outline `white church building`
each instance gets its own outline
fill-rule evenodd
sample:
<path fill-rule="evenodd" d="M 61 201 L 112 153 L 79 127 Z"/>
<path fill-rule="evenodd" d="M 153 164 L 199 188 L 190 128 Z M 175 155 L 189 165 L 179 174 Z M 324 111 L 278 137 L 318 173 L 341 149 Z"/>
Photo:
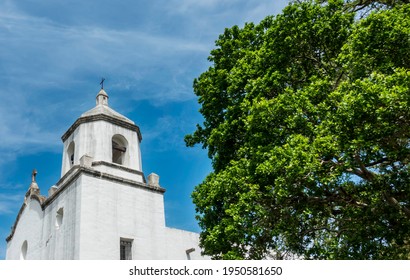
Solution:
<path fill-rule="evenodd" d="M 190 259 L 194 260 L 208 258 L 201 255 L 201 250 L 198 245 L 200 236 L 196 233 L 167 227 L 165 223 L 164 204 L 164 190 L 159 184 L 159 176 L 155 174 L 149 175 L 146 180 L 142 170 L 140 144 L 142 139 L 140 129 L 134 122 L 110 108 L 108 104 L 108 96 L 102 87 L 96 98 L 96 106 L 80 116 L 61 138 L 64 144 L 62 162 L 61 177 L 57 183 L 48 190 L 48 196 L 41 195 L 36 180 L 36 170 L 33 171 L 31 184 L 25 196 L 23 204 L 7 239 L 7 248 L 6 259 L 44 259 L 48 260 L 59 259 L 101 260 L 140 259 Z"/>

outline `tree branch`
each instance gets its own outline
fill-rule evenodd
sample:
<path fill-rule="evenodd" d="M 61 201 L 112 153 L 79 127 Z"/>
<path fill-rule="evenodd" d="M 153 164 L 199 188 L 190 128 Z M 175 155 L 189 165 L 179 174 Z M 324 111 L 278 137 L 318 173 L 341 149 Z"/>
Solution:
<path fill-rule="evenodd" d="M 395 198 L 388 195 L 387 192 L 383 192 L 383 194 L 385 198 L 388 203 L 388 204 L 401 210 L 402 210 L 407 217 L 410 218 L 410 211 L 406 206 L 400 205 L 400 204 Z"/>
<path fill-rule="evenodd" d="M 363 171 L 357 168 L 349 168 L 347 169 L 346 170 L 346 171 L 354 174 L 365 180 L 368 180 L 367 176 L 362 172 Z"/>
<path fill-rule="evenodd" d="M 374 174 L 368 170 L 364 164 L 361 160 L 359 155 L 357 154 L 355 154 L 354 157 L 355 161 L 358 163 L 360 170 L 362 174 L 362 178 L 367 179 L 365 180 L 372 181 L 374 178 Z"/>
<path fill-rule="evenodd" d="M 369 167 L 385 162 L 389 162 L 389 159 L 387 157 L 383 157 L 385 158 L 382 158 L 378 160 L 373 162 L 366 165 L 364 166 Z"/>

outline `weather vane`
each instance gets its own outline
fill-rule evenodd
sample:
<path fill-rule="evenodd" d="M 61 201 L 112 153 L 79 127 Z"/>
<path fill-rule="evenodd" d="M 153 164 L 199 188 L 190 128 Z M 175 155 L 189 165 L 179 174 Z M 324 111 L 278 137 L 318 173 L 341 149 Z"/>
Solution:
<path fill-rule="evenodd" d="M 101 85 L 101 89 L 104 89 L 104 84 L 105 78 L 102 78 L 100 84 Z"/>

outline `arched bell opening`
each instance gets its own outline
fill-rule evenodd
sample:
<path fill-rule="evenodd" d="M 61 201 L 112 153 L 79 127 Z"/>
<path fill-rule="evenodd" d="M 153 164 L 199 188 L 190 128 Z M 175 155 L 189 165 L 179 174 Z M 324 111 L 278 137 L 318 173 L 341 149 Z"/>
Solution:
<path fill-rule="evenodd" d="M 128 141 L 121 135 L 117 134 L 112 137 L 112 162 L 118 164 L 122 165 L 126 165 L 127 164 L 128 156 Z"/>

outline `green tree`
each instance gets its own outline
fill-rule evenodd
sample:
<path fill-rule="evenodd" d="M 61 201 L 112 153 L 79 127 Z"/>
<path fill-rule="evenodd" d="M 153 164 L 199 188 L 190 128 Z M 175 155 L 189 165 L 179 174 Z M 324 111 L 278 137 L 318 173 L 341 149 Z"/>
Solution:
<path fill-rule="evenodd" d="M 199 100 L 204 121 L 193 134 L 185 136 L 187 146 L 200 144 L 208 150 L 215 170 L 192 193 L 202 231 L 200 241 L 205 253 L 216 259 L 260 259 L 274 253 L 273 257 L 282 258 L 288 254 L 309 259 L 391 259 L 408 258 L 410 249 L 410 140 L 410 6 L 407 1 L 296 1 L 288 5 L 280 15 L 267 17 L 258 24 L 247 23 L 242 29 L 236 26 L 228 29 L 220 36 L 209 58 L 213 65 L 194 81 L 194 90 Z M 367 14 L 358 14 L 364 7 L 369 8 Z"/>

